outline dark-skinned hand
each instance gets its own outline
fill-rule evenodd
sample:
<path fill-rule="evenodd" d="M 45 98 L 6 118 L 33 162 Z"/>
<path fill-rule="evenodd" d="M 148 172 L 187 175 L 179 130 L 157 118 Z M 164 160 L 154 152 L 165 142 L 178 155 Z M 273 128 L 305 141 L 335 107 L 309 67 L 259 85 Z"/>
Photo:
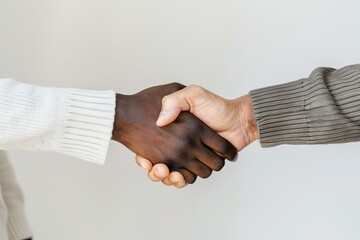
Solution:
<path fill-rule="evenodd" d="M 182 112 L 176 120 L 171 124 L 161 128 L 156 125 L 156 121 L 161 110 L 162 98 L 169 94 L 184 88 L 183 84 L 173 83 L 146 89 L 134 95 L 125 95 L 117 94 L 116 99 L 116 114 L 112 139 L 121 143 L 135 153 L 146 158 L 151 160 L 153 164 L 162 163 L 166 164 L 171 171 L 178 171 L 184 176 L 186 183 L 194 183 L 198 175 L 202 178 L 206 178 L 210 176 L 213 170 L 217 171 L 221 170 L 224 165 L 224 158 L 232 160 L 236 157 L 237 151 L 235 147 L 229 142 L 217 134 L 189 112 Z"/>

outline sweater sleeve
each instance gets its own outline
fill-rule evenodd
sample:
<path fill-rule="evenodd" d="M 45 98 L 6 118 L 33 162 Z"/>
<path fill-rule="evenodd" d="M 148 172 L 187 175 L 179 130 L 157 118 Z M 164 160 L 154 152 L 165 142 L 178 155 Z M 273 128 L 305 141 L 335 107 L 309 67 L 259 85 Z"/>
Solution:
<path fill-rule="evenodd" d="M 288 83 L 255 90 L 250 92 L 253 104 L 253 108 L 259 130 L 260 138 L 260 142 L 263 147 L 270 147 L 282 144 L 321 144 L 340 143 L 360 141 L 360 64 L 356 65 L 351 65 L 337 70 L 332 68 L 318 68 L 313 71 L 309 77 Z"/>
<path fill-rule="evenodd" d="M 112 91 L 92 91 L 76 89 L 41 87 L 23 83 L 8 79 L 2 79 L 0 83 L 0 149 L 5 150 L 13 149 L 41 151 L 54 151 L 83 159 L 87 161 L 96 163 L 103 164 L 105 160 L 108 147 L 112 134 L 115 111 L 115 93 Z"/>
<path fill-rule="evenodd" d="M 19 185 L 16 180 L 14 171 L 4 152 L 0 152 L 0 195 L 2 195 L 3 200 L 6 207 L 7 217 L 7 228 L 8 236 L 10 240 L 18 240 L 27 239 L 31 237 L 31 231 L 25 214 L 24 205 L 24 197 Z"/>

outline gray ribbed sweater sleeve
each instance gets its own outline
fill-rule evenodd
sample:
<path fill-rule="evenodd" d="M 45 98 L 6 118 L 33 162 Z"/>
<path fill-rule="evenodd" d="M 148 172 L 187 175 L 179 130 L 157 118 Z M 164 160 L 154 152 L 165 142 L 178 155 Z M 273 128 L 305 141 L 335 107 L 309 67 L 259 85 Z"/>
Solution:
<path fill-rule="evenodd" d="M 253 108 L 259 130 L 261 146 L 268 147 L 284 144 L 320 144 L 339 143 L 360 141 L 360 64 L 345 67 L 337 70 L 330 68 L 318 68 L 313 71 L 311 75 L 307 78 L 288 83 L 255 90 L 250 92 L 253 104 Z"/>

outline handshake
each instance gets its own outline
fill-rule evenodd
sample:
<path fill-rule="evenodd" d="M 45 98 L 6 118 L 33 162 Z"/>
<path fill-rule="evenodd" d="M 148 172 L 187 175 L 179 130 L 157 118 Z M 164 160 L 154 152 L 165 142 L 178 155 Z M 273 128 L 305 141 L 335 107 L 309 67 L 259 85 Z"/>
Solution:
<path fill-rule="evenodd" d="M 112 139 L 121 143 L 137 154 L 136 161 L 141 167 L 149 171 L 149 178 L 154 181 L 162 181 L 165 185 L 174 186 L 180 188 L 195 182 L 197 177 L 206 178 L 210 176 L 212 172 L 221 170 L 225 163 L 225 159 L 235 161 L 238 152 L 258 138 L 258 131 L 252 108 L 251 96 L 247 95 L 233 100 L 226 100 L 198 86 L 192 86 L 186 87 L 177 83 L 173 83 L 146 89 L 134 95 L 116 95 L 116 111 Z"/>

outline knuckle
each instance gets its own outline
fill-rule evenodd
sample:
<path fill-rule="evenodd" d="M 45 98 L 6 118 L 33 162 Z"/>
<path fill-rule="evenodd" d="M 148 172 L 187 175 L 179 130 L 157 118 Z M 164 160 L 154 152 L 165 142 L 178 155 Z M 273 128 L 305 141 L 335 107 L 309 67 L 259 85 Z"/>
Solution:
<path fill-rule="evenodd" d="M 190 85 L 188 88 L 188 90 L 190 93 L 188 97 L 191 103 L 192 102 L 196 102 L 197 99 L 201 96 L 205 96 L 207 92 L 208 91 L 204 88 L 200 86 L 196 85 Z"/>
<path fill-rule="evenodd" d="M 194 139 L 191 138 L 187 136 L 183 136 L 185 137 L 181 137 L 180 142 L 181 140 L 181 143 L 183 146 L 185 152 L 189 152 L 195 145 L 195 143 Z"/>
<path fill-rule="evenodd" d="M 172 88 L 179 90 L 185 87 L 185 86 L 177 82 L 174 82 L 169 84 Z"/>
<path fill-rule="evenodd" d="M 203 127 L 204 125 L 198 120 L 194 117 L 190 115 L 188 116 L 191 116 L 187 119 L 186 120 L 186 128 L 192 133 L 199 133 Z"/>
<path fill-rule="evenodd" d="M 200 93 L 205 91 L 206 90 L 202 87 L 198 85 L 190 85 L 187 87 L 190 91 Z"/>
<path fill-rule="evenodd" d="M 162 98 L 162 103 L 163 105 L 167 103 L 170 99 L 171 98 L 167 95 Z"/>

